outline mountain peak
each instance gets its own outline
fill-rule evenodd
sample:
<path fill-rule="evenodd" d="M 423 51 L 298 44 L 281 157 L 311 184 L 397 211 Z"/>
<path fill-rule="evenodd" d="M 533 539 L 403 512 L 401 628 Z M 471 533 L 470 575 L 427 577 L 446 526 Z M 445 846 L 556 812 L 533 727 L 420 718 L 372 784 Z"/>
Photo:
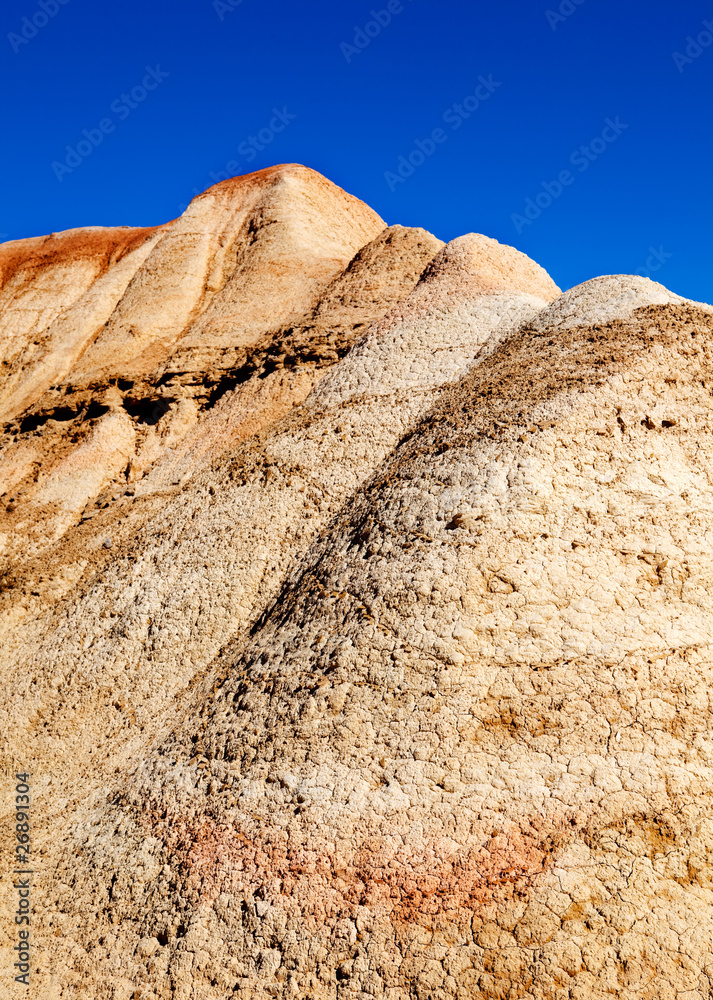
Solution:
<path fill-rule="evenodd" d="M 32 936 L 37 995 L 112 1000 L 120 996 L 243 997 L 572 997 L 708 996 L 713 920 L 707 865 L 713 772 L 704 734 L 710 730 L 712 476 L 709 360 L 713 349 L 713 311 L 636 276 L 600 276 L 563 293 L 541 267 L 517 249 L 472 232 L 446 244 L 423 229 L 392 225 L 314 170 L 290 163 L 221 182 L 194 199 L 181 217 L 156 228 L 82 228 L 0 245 L 0 609 L 5 767 L 31 772 L 35 871 Z"/>

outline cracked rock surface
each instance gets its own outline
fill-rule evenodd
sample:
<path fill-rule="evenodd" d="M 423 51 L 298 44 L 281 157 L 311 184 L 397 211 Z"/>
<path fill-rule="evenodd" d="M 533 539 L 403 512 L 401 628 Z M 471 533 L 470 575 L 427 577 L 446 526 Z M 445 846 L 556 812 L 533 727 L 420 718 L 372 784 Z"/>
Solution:
<path fill-rule="evenodd" d="M 514 249 L 473 233 L 445 245 L 423 230 L 392 226 L 316 173 L 292 164 L 221 183 L 195 200 L 180 220 L 152 230 L 83 230 L 0 246 L 1 471 L 3 697 L 0 712 L 4 768 L 28 768 L 33 786 L 33 990 L 49 1000 L 218 1000 L 224 998 L 579 1000 L 708 1000 L 713 994 L 713 747 L 712 734 L 713 310 L 636 276 L 601 277 L 562 294 L 542 268 Z M 2 959 L 11 966 L 13 897 L 3 873 Z M 2 821 L 2 850 L 11 851 L 9 812 Z"/>

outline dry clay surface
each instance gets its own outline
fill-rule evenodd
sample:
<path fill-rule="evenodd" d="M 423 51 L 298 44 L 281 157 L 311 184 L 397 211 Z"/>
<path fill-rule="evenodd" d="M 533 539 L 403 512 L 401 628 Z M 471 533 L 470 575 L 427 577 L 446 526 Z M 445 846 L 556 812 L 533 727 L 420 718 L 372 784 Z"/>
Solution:
<path fill-rule="evenodd" d="M 388 227 L 364 206 L 305 168 L 286 167 L 221 184 L 194 201 L 182 219 L 157 230 L 84 232 L 0 247 L 3 296 L 31 261 L 37 270 L 6 301 L 25 295 L 40 316 L 15 335 L 8 319 L 5 468 L 29 469 L 6 503 L 2 731 L 6 768 L 20 761 L 33 772 L 35 850 L 33 989 L 47 999 L 343 998 L 708 999 L 713 995 L 713 936 L 710 535 L 713 507 L 711 420 L 713 312 L 642 278 L 597 278 L 562 295 L 543 270 L 517 251 L 475 234 L 444 245 L 423 231 Z M 97 302 L 136 253 L 145 255 L 99 328 Z M 13 890 L 2 876 L 3 964 L 11 967 Z M 67 279 L 42 284 L 41 252 Z M 2 821 L 3 850 L 9 851 L 10 816 Z"/>

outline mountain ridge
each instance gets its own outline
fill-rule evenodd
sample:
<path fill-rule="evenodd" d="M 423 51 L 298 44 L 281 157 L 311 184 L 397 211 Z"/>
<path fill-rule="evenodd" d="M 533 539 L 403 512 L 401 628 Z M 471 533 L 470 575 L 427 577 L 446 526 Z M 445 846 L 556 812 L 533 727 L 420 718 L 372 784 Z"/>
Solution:
<path fill-rule="evenodd" d="M 215 185 L 166 229 L 105 233 L 72 277 L 70 249 L 61 283 L 35 288 L 33 321 L 14 305 L 22 271 L 45 244 L 33 242 L 0 291 L 10 369 L 0 461 L 2 496 L 3 761 L 21 761 L 33 776 L 38 873 L 34 891 L 35 984 L 49 1000 L 57 998 L 388 997 L 578 998 L 708 997 L 713 907 L 710 879 L 710 609 L 708 536 L 713 518 L 710 398 L 713 310 L 637 276 L 602 276 L 564 292 L 527 256 L 476 233 L 444 243 L 423 230 L 390 225 L 313 171 L 289 165 Z M 3 922 L 0 940 L 6 958 L 13 943 Z"/>

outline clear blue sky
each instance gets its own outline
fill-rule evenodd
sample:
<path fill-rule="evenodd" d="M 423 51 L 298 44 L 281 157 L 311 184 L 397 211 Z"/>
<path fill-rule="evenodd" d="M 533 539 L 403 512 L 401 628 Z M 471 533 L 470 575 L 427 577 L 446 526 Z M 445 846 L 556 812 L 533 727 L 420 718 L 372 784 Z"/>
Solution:
<path fill-rule="evenodd" d="M 222 172 L 243 173 L 280 162 L 300 162 L 315 168 L 374 207 L 388 222 L 423 226 L 445 241 L 472 230 L 518 247 L 541 263 L 564 289 L 598 274 L 645 271 L 679 294 L 713 303 L 713 2 L 709 0 L 551 0 L 500 0 L 496 3 L 419 0 L 215 0 L 128 0 L 110 4 L 87 0 L 4 0 L 0 41 L 5 153 L 1 160 L 0 232 L 13 239 L 84 225 L 153 225 L 168 220 Z"/>

